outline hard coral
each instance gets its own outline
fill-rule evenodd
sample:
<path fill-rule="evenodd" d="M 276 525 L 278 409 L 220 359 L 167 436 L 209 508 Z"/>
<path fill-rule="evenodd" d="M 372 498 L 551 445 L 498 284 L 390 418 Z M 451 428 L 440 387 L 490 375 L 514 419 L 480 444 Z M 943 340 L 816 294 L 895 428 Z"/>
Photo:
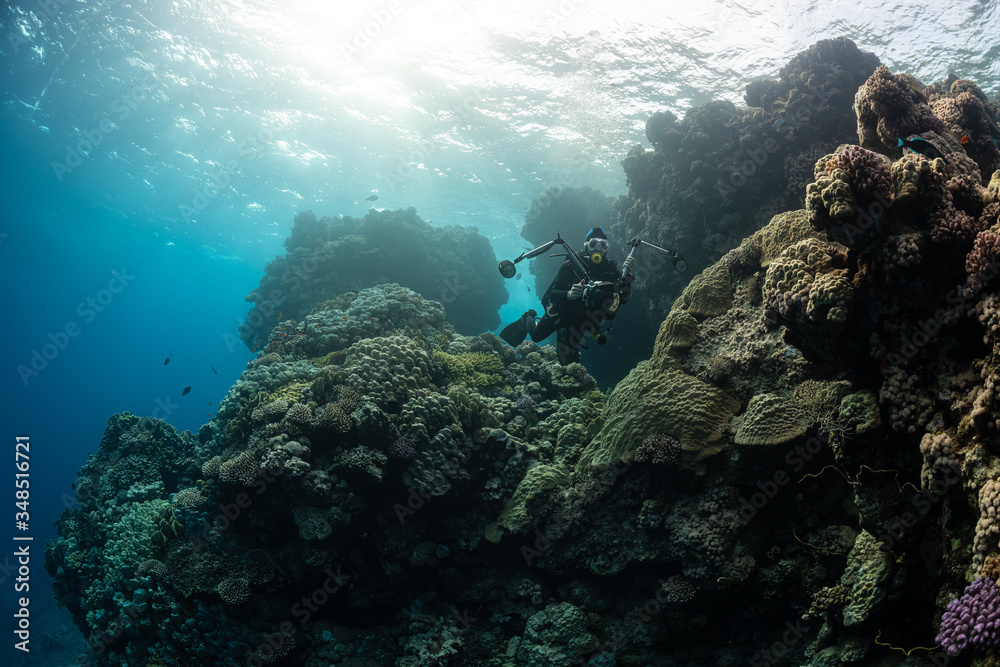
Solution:
<path fill-rule="evenodd" d="M 218 584 L 217 591 L 221 598 L 226 604 L 233 605 L 238 605 L 250 599 L 250 590 L 249 583 L 246 578 L 240 577 L 227 578 Z"/>
<path fill-rule="evenodd" d="M 634 461 L 642 463 L 677 465 L 681 459 L 682 447 L 678 440 L 666 434 L 654 434 L 647 437 L 634 452 Z"/>
<path fill-rule="evenodd" d="M 947 611 L 942 616 L 941 627 L 935 641 L 942 646 L 952 655 L 956 655 L 964 649 L 969 647 L 977 651 L 985 651 L 1000 645 L 1000 590 L 994 580 L 987 578 L 978 578 L 967 586 L 962 596 L 948 605 Z"/>
<path fill-rule="evenodd" d="M 857 118 L 857 131 L 861 146 L 889 153 L 897 150 L 897 137 L 905 137 L 927 131 L 940 131 L 944 129 L 944 123 L 934 115 L 922 90 L 922 86 L 913 77 L 903 74 L 893 75 L 887 67 L 879 65 L 863 86 L 858 89 L 854 105 Z"/>

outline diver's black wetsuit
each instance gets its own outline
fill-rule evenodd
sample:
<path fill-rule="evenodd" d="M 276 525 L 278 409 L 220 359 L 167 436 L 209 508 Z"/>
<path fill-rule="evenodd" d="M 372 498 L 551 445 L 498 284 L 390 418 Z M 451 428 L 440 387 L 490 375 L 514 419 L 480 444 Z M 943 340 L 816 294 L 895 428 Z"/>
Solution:
<path fill-rule="evenodd" d="M 584 336 L 598 330 L 604 321 L 614 319 L 615 314 L 600 306 L 589 307 L 581 300 L 569 300 L 567 294 L 571 287 L 582 280 L 574 263 L 568 257 L 540 301 L 547 311 L 530 333 L 533 341 L 540 342 L 557 330 L 557 352 L 560 363 L 564 365 L 579 361 L 579 346 Z M 615 262 L 607 258 L 595 265 L 585 253 L 577 253 L 593 281 L 606 281 L 619 284 L 620 305 L 628 302 L 633 276 L 630 274 L 623 278 Z"/>

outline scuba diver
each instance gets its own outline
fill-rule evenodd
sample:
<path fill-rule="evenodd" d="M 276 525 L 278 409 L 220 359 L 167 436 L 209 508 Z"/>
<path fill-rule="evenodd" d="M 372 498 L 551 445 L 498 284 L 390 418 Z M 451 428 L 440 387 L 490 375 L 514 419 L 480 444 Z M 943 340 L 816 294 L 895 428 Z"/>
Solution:
<path fill-rule="evenodd" d="M 646 246 L 671 257 L 675 271 L 682 272 L 686 267 L 686 262 L 681 254 L 635 238 L 630 242 L 631 250 L 621 265 L 623 269 L 620 273 L 614 261 L 606 258 L 609 247 L 608 239 L 601 228 L 594 228 L 586 235 L 584 252 L 577 253 L 560 237 L 522 254 L 512 261 L 504 260 L 499 265 L 500 272 L 507 280 L 516 274 L 515 263 L 541 255 L 559 243 L 567 249 L 566 260 L 541 300 L 546 312 L 539 320 L 534 309 L 525 312 L 519 319 L 502 330 L 500 337 L 513 346 L 519 346 L 529 334 L 534 342 L 540 342 L 557 330 L 557 352 L 560 363 L 564 365 L 579 361 L 579 347 L 585 336 L 590 335 L 600 346 L 605 343 L 613 325 L 618 308 L 629 300 L 635 262 L 634 254 L 639 246 Z"/>
<path fill-rule="evenodd" d="M 544 252 L 557 242 L 561 242 L 572 256 L 568 255 L 557 275 L 541 299 L 546 313 L 538 320 L 536 310 L 527 310 L 519 320 L 507 326 L 500 334 L 505 341 L 516 347 L 529 335 L 535 343 L 541 341 L 558 331 L 556 348 L 560 363 L 564 365 L 579 361 L 579 348 L 584 336 L 591 335 L 602 345 L 606 340 L 606 334 L 600 332 L 602 325 L 613 320 L 619 306 L 627 302 L 630 296 L 635 258 L 630 254 L 623 262 L 623 273 L 619 271 L 614 261 L 606 258 L 609 247 L 608 239 L 601 228 L 594 228 L 587 234 L 583 252 L 575 254 L 561 238 L 533 250 L 515 261 Z"/>

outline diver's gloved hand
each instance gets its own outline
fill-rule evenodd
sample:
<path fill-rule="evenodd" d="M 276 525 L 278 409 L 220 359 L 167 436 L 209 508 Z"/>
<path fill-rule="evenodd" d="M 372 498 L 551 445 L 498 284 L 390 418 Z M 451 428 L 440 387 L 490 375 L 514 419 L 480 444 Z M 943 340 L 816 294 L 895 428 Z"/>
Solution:
<path fill-rule="evenodd" d="M 630 272 L 634 271 L 635 261 L 634 256 L 629 255 L 624 259 L 622 267 L 623 267 L 623 270 L 630 273 Z"/>
<path fill-rule="evenodd" d="M 571 288 L 567 293 L 567 298 L 570 300 L 579 300 L 583 298 L 584 293 L 585 289 L 582 284 L 574 284 Z"/>

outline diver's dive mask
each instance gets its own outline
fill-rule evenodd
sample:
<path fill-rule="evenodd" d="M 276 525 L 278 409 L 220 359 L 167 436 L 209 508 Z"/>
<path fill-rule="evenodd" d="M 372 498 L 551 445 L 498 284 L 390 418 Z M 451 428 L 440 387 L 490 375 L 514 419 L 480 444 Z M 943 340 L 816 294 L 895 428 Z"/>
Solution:
<path fill-rule="evenodd" d="M 584 247 L 586 252 L 590 255 L 591 261 L 595 264 L 600 263 L 607 252 L 609 248 L 609 241 L 604 238 L 594 237 L 587 240 Z"/>

